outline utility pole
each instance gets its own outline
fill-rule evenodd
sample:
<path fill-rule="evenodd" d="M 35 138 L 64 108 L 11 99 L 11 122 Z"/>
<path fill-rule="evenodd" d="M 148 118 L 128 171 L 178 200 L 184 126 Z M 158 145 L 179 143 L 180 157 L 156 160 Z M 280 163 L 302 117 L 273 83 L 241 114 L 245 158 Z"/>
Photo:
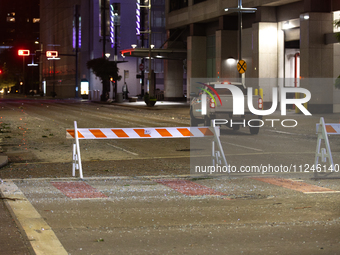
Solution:
<path fill-rule="evenodd" d="M 75 41 L 76 39 L 75 46 L 75 66 L 76 68 L 75 73 L 76 71 L 75 78 L 76 88 L 75 97 L 78 98 L 80 97 L 80 91 L 78 77 L 78 62 L 79 44 L 79 21 L 80 13 L 79 9 L 80 7 L 79 5 L 75 5 L 75 20 L 76 36 Z"/>
<path fill-rule="evenodd" d="M 148 14 L 148 31 L 149 37 L 148 35 L 149 47 L 149 78 L 149 92 L 150 96 L 154 96 L 155 94 L 155 82 L 153 78 L 153 73 L 151 63 L 152 65 L 151 58 L 151 44 L 152 38 L 151 25 L 151 0 L 147 1 L 149 2 L 148 9 L 149 9 Z"/>
<path fill-rule="evenodd" d="M 102 58 L 106 59 L 105 52 L 106 54 L 106 33 L 107 29 L 106 22 L 106 0 L 101 0 L 101 23 L 103 42 L 102 54 Z M 108 95 L 110 90 L 110 82 L 109 77 L 101 82 L 103 82 L 103 87 L 101 100 L 104 101 L 105 101 L 108 99 Z"/>
<path fill-rule="evenodd" d="M 140 15 L 141 23 L 140 21 L 141 27 L 141 31 L 144 31 L 145 27 L 145 15 L 144 8 L 141 8 L 140 11 Z M 142 81 L 141 88 L 141 96 L 143 97 L 145 92 L 144 91 L 145 82 L 144 79 L 145 71 L 144 67 L 141 71 L 141 77 Z M 144 48 L 144 33 L 140 33 L 141 41 L 141 48 Z M 145 58 L 141 58 L 141 62 L 143 66 L 145 66 L 144 59 Z"/>
<path fill-rule="evenodd" d="M 238 0 L 238 7 L 236 8 L 226 8 L 225 11 L 228 12 L 232 13 L 233 12 L 237 12 L 238 14 L 238 61 L 242 60 L 242 13 L 253 13 L 258 9 L 256 8 L 244 8 L 242 5 L 242 0 Z M 242 74 L 241 77 L 242 79 Z"/>
<path fill-rule="evenodd" d="M 102 13 L 101 20 L 102 30 L 103 44 L 102 53 L 102 57 L 105 58 L 106 48 L 106 0 L 101 0 Z"/>

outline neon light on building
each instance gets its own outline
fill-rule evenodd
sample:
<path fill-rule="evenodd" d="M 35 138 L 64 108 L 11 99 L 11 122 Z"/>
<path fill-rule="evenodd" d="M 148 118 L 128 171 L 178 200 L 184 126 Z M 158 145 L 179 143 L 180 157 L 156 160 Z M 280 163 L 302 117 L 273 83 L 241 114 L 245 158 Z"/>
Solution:
<path fill-rule="evenodd" d="M 140 2 L 141 1 L 137 0 L 136 7 L 136 35 L 140 35 Z"/>

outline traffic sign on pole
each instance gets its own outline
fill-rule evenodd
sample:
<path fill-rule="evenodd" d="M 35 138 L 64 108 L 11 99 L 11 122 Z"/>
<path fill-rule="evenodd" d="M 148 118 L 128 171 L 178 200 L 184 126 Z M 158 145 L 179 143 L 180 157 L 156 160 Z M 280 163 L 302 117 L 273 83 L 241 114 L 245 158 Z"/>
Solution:
<path fill-rule="evenodd" d="M 144 64 L 142 62 L 139 66 L 140 71 L 143 71 L 144 69 Z"/>
<path fill-rule="evenodd" d="M 46 51 L 46 57 L 52 58 L 51 57 L 55 58 L 58 57 L 58 51 Z"/>
<path fill-rule="evenodd" d="M 30 50 L 18 50 L 18 55 L 21 56 L 29 56 L 30 54 Z"/>
<path fill-rule="evenodd" d="M 240 60 L 237 64 L 237 69 L 240 74 L 242 74 L 246 72 L 247 66 L 246 62 L 244 60 Z"/>

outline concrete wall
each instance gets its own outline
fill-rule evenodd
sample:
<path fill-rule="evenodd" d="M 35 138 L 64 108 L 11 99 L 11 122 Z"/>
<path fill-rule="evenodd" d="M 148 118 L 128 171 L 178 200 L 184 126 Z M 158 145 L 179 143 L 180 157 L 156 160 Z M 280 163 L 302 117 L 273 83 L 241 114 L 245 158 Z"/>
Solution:
<path fill-rule="evenodd" d="M 309 19 L 301 19 L 300 59 L 301 63 L 301 74 L 302 78 L 324 78 L 325 81 L 320 84 L 320 81 L 307 83 L 302 80 L 301 82 L 301 86 L 308 89 L 311 93 L 312 97 L 308 105 L 308 108 L 311 113 L 329 113 L 333 112 L 333 92 L 334 90 L 333 83 L 328 80 L 333 77 L 334 68 L 333 70 L 333 44 L 325 45 L 324 40 L 324 33 L 332 33 L 333 29 L 333 15 L 330 13 L 309 13 Z"/>
<path fill-rule="evenodd" d="M 207 69 L 206 67 L 207 63 L 206 58 L 206 37 L 204 36 L 189 36 L 187 40 L 187 75 L 188 79 L 187 80 L 188 88 L 190 87 L 190 78 L 206 78 L 207 73 Z M 187 98 L 190 98 L 190 90 L 191 89 L 187 89 Z"/>

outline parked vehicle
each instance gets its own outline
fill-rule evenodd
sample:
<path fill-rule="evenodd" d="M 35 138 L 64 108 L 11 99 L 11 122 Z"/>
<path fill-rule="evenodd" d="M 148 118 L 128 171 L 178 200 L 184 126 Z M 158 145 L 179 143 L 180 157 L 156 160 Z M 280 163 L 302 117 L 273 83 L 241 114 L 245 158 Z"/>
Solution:
<path fill-rule="evenodd" d="M 245 96 L 247 95 L 247 90 L 243 83 L 221 82 L 210 82 L 205 84 L 208 89 L 202 89 L 198 92 L 194 92 L 189 95 L 192 97 L 190 110 L 191 126 L 196 126 L 202 123 L 206 126 L 210 126 L 212 119 L 226 120 L 224 122 L 226 126 L 234 130 L 238 130 L 242 127 L 249 126 L 251 134 L 258 134 L 260 129 L 262 116 L 258 116 L 251 113 L 248 107 L 248 103 L 246 99 L 244 101 L 244 115 L 233 115 L 233 96 L 231 92 L 228 88 L 220 88 L 216 85 L 227 84 L 234 85 L 242 91 Z M 262 109 L 263 102 L 261 97 L 257 95 L 252 95 L 252 102 L 255 109 Z M 202 100 L 206 100 L 205 109 L 202 105 Z M 213 92 L 209 92 L 209 90 L 213 90 Z"/>

